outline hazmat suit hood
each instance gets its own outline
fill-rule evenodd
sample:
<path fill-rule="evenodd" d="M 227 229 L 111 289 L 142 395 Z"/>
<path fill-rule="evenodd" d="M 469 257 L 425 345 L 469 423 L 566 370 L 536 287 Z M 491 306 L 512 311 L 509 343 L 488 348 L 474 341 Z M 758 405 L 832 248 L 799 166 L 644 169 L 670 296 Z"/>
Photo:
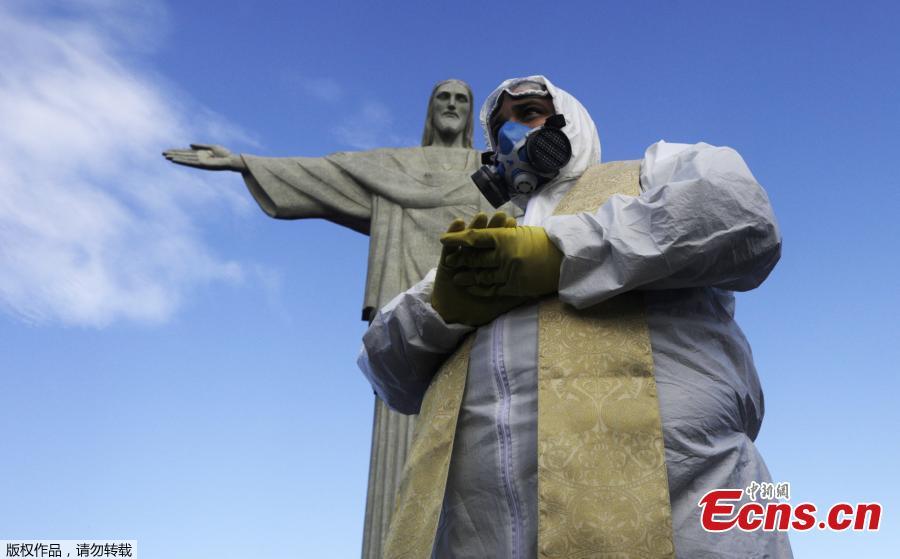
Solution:
<path fill-rule="evenodd" d="M 562 129 L 572 144 L 572 157 L 551 182 L 537 191 L 546 190 L 561 182 L 569 182 L 580 177 L 589 167 L 600 162 L 601 148 L 596 126 L 587 111 L 579 101 L 567 92 L 555 86 L 545 77 L 541 75 L 525 77 L 508 79 L 502 82 L 488 97 L 480 110 L 480 121 L 484 131 L 486 143 L 491 151 L 496 150 L 495 140 L 492 135 L 489 121 L 497 106 L 504 92 L 515 87 L 523 82 L 536 82 L 544 85 L 551 97 L 556 113 L 564 116 L 567 124 Z"/>

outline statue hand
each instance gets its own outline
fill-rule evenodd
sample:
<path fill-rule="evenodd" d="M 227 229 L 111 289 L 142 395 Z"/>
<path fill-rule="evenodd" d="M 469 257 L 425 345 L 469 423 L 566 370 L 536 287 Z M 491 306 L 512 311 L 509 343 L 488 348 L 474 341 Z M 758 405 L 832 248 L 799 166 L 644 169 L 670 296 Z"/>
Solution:
<path fill-rule="evenodd" d="M 246 171 L 246 167 L 241 157 L 232 153 L 225 147 L 216 145 L 200 144 L 191 144 L 189 149 L 171 149 L 163 152 L 163 156 L 173 163 L 206 170 L 217 170 Z"/>

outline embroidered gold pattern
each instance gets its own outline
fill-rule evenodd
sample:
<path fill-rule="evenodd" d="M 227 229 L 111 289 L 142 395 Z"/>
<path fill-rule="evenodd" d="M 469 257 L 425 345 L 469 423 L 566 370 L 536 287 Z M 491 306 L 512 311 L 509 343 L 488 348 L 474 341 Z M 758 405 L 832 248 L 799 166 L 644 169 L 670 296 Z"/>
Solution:
<path fill-rule="evenodd" d="M 470 353 L 474 335 L 470 335 L 447 360 L 435 376 L 426 393 L 416 422 L 413 441 L 405 466 L 384 548 L 383 557 L 393 559 L 427 559 L 431 556 L 446 485 L 459 411 L 464 393 Z"/>
<path fill-rule="evenodd" d="M 662 434 L 648 331 L 640 293 L 627 293 L 580 312 L 552 298 L 542 301 L 539 313 L 538 402 L 538 490 L 539 503 L 538 554 L 542 559 L 623 558 L 674 558 L 671 517 Z M 439 371 L 426 393 L 385 546 L 385 559 L 428 559 L 431 555 L 445 490 L 459 410 L 463 399 L 472 341 L 471 335 Z M 613 193 L 639 195 L 639 161 L 608 163 L 590 168 L 557 206 L 556 215 L 597 210 Z"/>
<path fill-rule="evenodd" d="M 670 506 L 663 441 L 649 336 L 640 293 L 630 292 L 580 312 L 554 298 L 542 301 L 539 313 L 538 430 L 538 494 L 539 512 L 538 555 L 542 558 L 624 557 L 674 558 Z M 639 195 L 639 162 L 616 162 L 590 168 L 558 205 L 555 215 L 595 210 L 615 193 Z"/>

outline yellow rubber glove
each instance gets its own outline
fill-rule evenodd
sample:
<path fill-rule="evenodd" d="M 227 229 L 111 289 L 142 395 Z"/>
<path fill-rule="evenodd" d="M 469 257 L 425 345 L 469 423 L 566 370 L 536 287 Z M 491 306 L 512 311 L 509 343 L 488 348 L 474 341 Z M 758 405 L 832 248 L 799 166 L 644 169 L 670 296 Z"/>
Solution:
<path fill-rule="evenodd" d="M 535 298 L 558 291 L 559 277 L 563 255 L 550 240 L 542 227 L 530 226 L 516 226 L 450 231 L 440 238 L 445 249 L 457 249 L 450 261 L 455 272 L 453 276 L 454 284 L 465 289 L 468 294 L 486 298 L 500 296 Z"/>
<path fill-rule="evenodd" d="M 432 306 L 447 323 L 460 323 L 472 326 L 478 326 L 489 323 L 498 316 L 526 302 L 528 298 L 511 296 L 489 297 L 476 296 L 467 292 L 466 288 L 455 284 L 452 279 L 457 270 L 454 262 L 460 258 L 458 247 L 449 247 L 445 244 L 438 267 L 431 302 Z M 460 219 L 455 220 L 448 229 L 447 234 L 454 234 L 477 230 L 485 230 L 515 225 L 515 221 L 498 211 L 490 221 L 485 213 L 477 213 L 467 229 L 464 221 Z"/>

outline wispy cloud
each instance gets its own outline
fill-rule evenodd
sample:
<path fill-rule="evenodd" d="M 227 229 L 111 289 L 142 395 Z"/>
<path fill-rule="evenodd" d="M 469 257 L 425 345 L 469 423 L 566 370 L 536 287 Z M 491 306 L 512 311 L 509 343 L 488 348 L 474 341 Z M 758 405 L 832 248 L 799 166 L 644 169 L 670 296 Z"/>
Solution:
<path fill-rule="evenodd" d="M 334 128 L 333 133 L 339 141 L 354 149 L 371 149 L 381 147 L 410 147 L 418 143 L 412 138 L 399 135 L 395 132 L 394 119 L 390 109 L 385 105 L 376 101 L 367 101 L 362 104 L 357 112 L 343 118 L 340 124 Z"/>
<path fill-rule="evenodd" d="M 308 78 L 301 81 L 300 86 L 305 93 L 318 100 L 330 103 L 338 102 L 344 97 L 344 89 L 334 78 Z"/>
<path fill-rule="evenodd" d="M 353 88 L 349 88 L 332 77 L 313 77 L 282 73 L 281 80 L 287 86 L 320 103 L 327 104 L 328 114 L 336 121 L 330 130 L 332 137 L 349 149 L 364 150 L 385 147 L 406 147 L 419 145 L 418 139 L 407 134 L 400 134 L 393 114 L 388 105 L 371 98 L 360 99 Z"/>
<path fill-rule="evenodd" d="M 240 264 L 217 257 L 195 228 L 190 213 L 213 207 L 248 208 L 246 199 L 164 162 L 159 150 L 192 137 L 241 137 L 242 133 L 212 112 L 194 109 L 189 120 L 184 109 L 173 104 L 160 84 L 115 55 L 124 39 L 118 29 L 129 28 L 128 41 L 154 41 L 152 28 L 165 18 L 158 4 L 143 2 L 140 12 L 154 15 L 143 20 L 105 0 L 81 0 L 62 17 L 38 13 L 24 2 L 0 6 L 0 157 L 0 307 L 28 321 L 101 326 L 117 320 L 163 321 L 176 311 L 187 292 L 198 285 L 219 281 L 239 282 L 245 273 Z"/>

